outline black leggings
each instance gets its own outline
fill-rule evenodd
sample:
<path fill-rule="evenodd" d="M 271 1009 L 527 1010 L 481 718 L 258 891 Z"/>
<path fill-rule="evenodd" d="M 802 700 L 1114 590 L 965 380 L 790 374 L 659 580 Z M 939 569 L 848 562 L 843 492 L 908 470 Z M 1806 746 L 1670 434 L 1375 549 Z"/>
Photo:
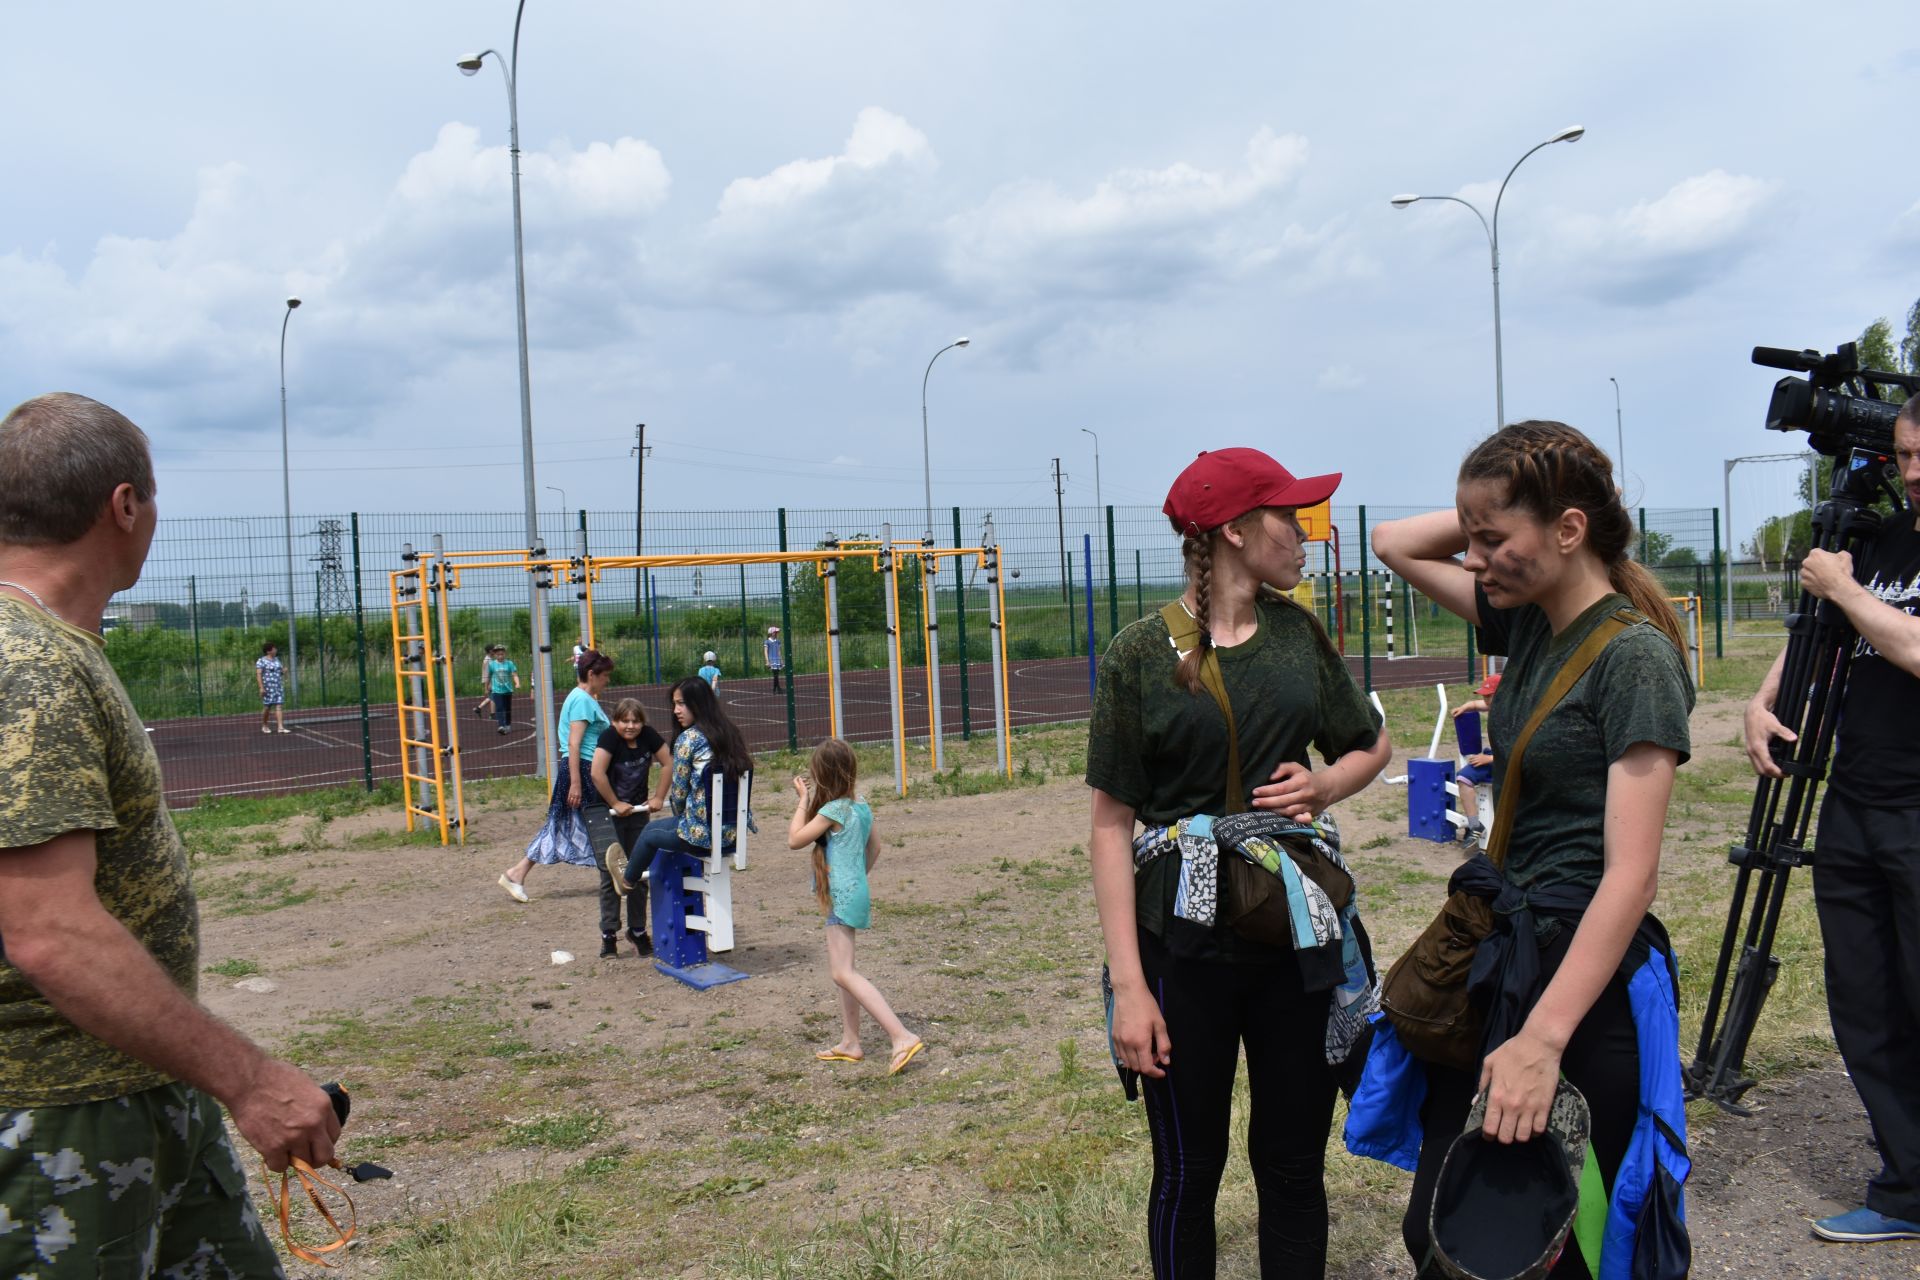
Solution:
<path fill-rule="evenodd" d="M 1616 972 L 1572 1036 L 1561 1059 L 1561 1074 L 1584 1094 L 1591 1116 L 1591 1143 L 1609 1194 L 1639 1116 L 1639 1066 L 1637 1036 L 1625 979 Z M 1448 1147 L 1463 1129 L 1478 1083 L 1478 1074 L 1428 1065 L 1428 1095 L 1421 1111 L 1423 1142 L 1403 1228 L 1403 1241 L 1417 1268 L 1427 1261 L 1430 1248 L 1429 1218 L 1436 1181 Z M 1543 984 L 1555 974 L 1572 941 L 1574 927 L 1564 926 L 1540 955 Z M 1591 1280 L 1583 1257 L 1570 1238 L 1552 1275 L 1555 1280 Z M 1419 1271 L 1420 1278 L 1440 1275 L 1437 1267 Z"/>
<path fill-rule="evenodd" d="M 1323 1168 L 1336 1088 L 1323 1056 L 1329 993 L 1304 991 L 1294 958 L 1271 964 L 1229 964 L 1173 958 L 1153 935 L 1140 933 L 1145 978 L 1167 1022 L 1171 1058 L 1165 1079 L 1142 1078 L 1154 1160 L 1147 1233 L 1155 1280 L 1204 1280 L 1215 1275 L 1215 1199 L 1228 1156 L 1231 1101 L 1241 1045 L 1245 1044 L 1251 1102 L 1247 1152 L 1258 1194 L 1260 1275 L 1266 1280 L 1320 1277 L 1324 1272 L 1329 1229 Z"/>

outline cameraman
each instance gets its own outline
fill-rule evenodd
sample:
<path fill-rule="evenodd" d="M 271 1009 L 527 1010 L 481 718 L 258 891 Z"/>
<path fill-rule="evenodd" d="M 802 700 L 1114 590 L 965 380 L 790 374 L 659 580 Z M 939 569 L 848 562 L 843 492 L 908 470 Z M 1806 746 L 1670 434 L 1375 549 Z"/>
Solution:
<path fill-rule="evenodd" d="M 1920 525 L 1910 513 L 1885 523 L 1859 573 L 1848 554 L 1811 550 L 1801 568 L 1803 591 L 1839 606 L 1858 636 L 1840 714 L 1829 788 L 1818 822 L 1812 878 L 1825 952 L 1825 974 L 1831 1021 L 1839 1050 L 1868 1113 L 1883 1168 L 1869 1182 L 1863 1207 L 1814 1222 L 1814 1233 L 1824 1240 L 1862 1242 L 1920 1238 L 1920 751 L 1915 751 L 1920 702 Z M 1770 739 L 1796 740 L 1772 712 L 1785 658 L 1783 650 L 1745 713 L 1745 746 L 1758 774 L 1782 777 L 1769 752 Z M 1913 511 L 1920 512 L 1920 397 L 1907 400 L 1894 423 L 1895 458 Z"/>

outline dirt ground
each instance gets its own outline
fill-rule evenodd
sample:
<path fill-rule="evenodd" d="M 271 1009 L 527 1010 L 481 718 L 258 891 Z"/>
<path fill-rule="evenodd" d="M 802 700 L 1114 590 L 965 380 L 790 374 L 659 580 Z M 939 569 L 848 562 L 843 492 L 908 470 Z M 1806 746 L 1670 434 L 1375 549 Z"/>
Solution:
<path fill-rule="evenodd" d="M 1108 1070 L 1097 999 L 1099 936 L 1085 870 L 1086 797 L 1072 759 L 1041 764 L 1041 784 L 979 795 L 875 797 L 884 855 L 874 875 L 875 929 L 861 937 L 860 963 L 930 1049 L 903 1077 L 886 1078 L 884 1038 L 870 1038 L 864 1066 L 817 1066 L 811 1051 L 834 1040 L 837 1021 L 803 857 L 783 850 L 784 806 L 765 804 L 750 869 L 734 878 L 739 947 L 730 958 L 751 980 L 699 993 L 663 977 L 623 943 L 618 959 L 597 960 L 596 877 L 583 868 L 536 868 L 523 906 L 493 884 L 541 820 L 535 808 L 478 808 L 465 848 L 405 842 L 398 815 L 384 812 L 249 831 L 198 865 L 205 926 L 203 997 L 216 1012 L 324 1078 L 347 1080 L 357 1101 L 342 1156 L 391 1164 L 397 1177 L 354 1189 L 365 1234 L 336 1273 L 295 1264 L 293 1274 L 391 1275 L 396 1244 L 426 1240 L 504 1186 L 616 1168 L 651 1214 L 567 1275 L 736 1275 L 709 1249 L 669 1249 L 672 1234 L 715 1235 L 748 1252 L 763 1235 L 797 1239 L 824 1217 L 939 1215 L 986 1198 L 1041 1194 L 1063 1174 L 1050 1160 L 1141 1160 L 1145 1123 L 1120 1101 Z M 1695 1110 L 1689 1209 L 1697 1275 L 1865 1278 L 1920 1275 L 1920 1246 L 1822 1247 L 1809 1237 L 1807 1220 L 1851 1204 L 1875 1164 L 1859 1102 L 1830 1054 L 1818 1068 L 1770 1080 L 1750 1094 L 1751 1120 Z M 1405 792 L 1377 783 L 1338 811 L 1384 967 L 1432 912 L 1458 850 L 1405 837 Z M 1373 1187 L 1367 1211 L 1336 1202 L 1336 1276 L 1411 1276 L 1391 1226 L 1401 1175 L 1350 1175 L 1342 1164 L 1334 1185 Z M 1695 722 L 1699 762 L 1730 754 L 1730 711 L 1714 703 Z M 1247 1221 L 1228 1231 L 1223 1199 L 1222 1275 L 1254 1275 Z M 250 966 L 274 989 L 244 990 L 233 974 Z M 1368 1235 L 1341 1245 L 1345 1224 L 1366 1217 Z M 555 1274 L 544 1267 L 486 1274 Z"/>

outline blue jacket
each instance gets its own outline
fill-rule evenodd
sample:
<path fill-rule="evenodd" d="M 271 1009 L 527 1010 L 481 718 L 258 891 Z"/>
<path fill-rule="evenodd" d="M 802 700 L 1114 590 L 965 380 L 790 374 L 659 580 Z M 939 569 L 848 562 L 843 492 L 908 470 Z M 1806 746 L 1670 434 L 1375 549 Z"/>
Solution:
<path fill-rule="evenodd" d="M 1688 1268 L 1682 1188 L 1689 1174 L 1677 1006 L 1677 971 L 1663 927 L 1649 915 L 1621 963 L 1637 1034 L 1640 1082 L 1640 1114 L 1605 1207 L 1583 1201 L 1574 1232 L 1595 1280 L 1683 1280 Z M 1384 1015 L 1376 1015 L 1361 1081 L 1351 1101 L 1344 1136 L 1349 1152 L 1415 1170 L 1423 1138 L 1419 1115 L 1428 1088 L 1424 1066 L 1406 1050 Z"/>

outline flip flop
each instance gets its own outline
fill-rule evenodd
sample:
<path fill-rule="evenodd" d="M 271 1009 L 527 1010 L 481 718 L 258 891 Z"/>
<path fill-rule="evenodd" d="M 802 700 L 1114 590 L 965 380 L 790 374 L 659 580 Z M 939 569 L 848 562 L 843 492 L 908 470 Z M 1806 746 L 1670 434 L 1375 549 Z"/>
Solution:
<path fill-rule="evenodd" d="M 850 1055 L 834 1049 L 825 1049 L 817 1052 L 815 1056 L 819 1062 L 843 1062 L 858 1063 L 864 1061 L 863 1056 Z"/>
<path fill-rule="evenodd" d="M 903 1049 L 895 1052 L 892 1058 L 889 1069 L 889 1076 L 898 1074 L 926 1047 L 924 1040 L 917 1039 L 914 1043 Z"/>

